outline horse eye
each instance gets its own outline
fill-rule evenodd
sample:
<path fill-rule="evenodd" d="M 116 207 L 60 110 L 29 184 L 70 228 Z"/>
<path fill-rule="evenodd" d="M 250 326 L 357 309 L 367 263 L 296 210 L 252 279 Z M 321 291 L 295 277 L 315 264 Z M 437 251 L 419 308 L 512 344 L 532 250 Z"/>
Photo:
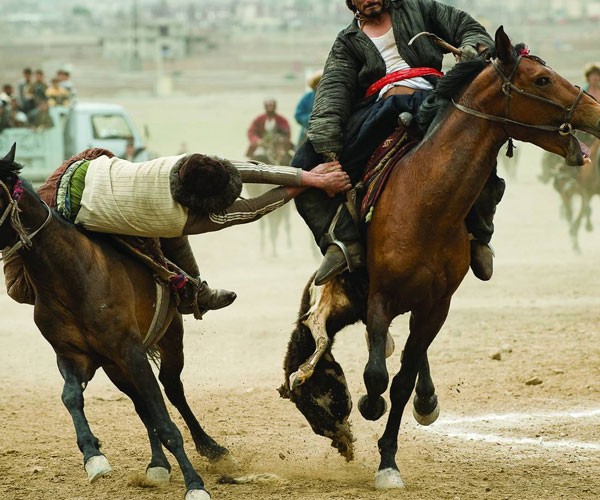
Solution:
<path fill-rule="evenodd" d="M 547 77 L 542 77 L 535 80 L 535 84 L 539 86 L 545 86 L 549 84 L 550 84 L 550 79 Z"/>

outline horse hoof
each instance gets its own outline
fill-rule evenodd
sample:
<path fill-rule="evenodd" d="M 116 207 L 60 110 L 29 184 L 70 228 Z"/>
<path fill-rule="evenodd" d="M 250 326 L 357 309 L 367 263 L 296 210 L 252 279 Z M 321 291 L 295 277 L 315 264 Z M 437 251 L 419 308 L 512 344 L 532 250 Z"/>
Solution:
<path fill-rule="evenodd" d="M 146 471 L 146 476 L 149 481 L 156 483 L 168 483 L 170 480 L 170 471 L 163 467 L 149 467 Z"/>
<path fill-rule="evenodd" d="M 387 403 L 383 397 L 379 396 L 374 408 L 370 408 L 368 404 L 368 395 L 363 395 L 358 402 L 358 407 L 361 414 L 366 420 L 374 421 L 379 419 L 386 413 L 387 409 Z"/>
<path fill-rule="evenodd" d="M 434 423 L 438 418 L 440 414 L 440 408 L 438 403 L 431 413 L 425 415 L 419 414 L 413 405 L 413 415 L 418 424 L 425 426 L 428 426 Z"/>
<path fill-rule="evenodd" d="M 296 389 L 301 385 L 302 385 L 303 381 L 298 375 L 298 372 L 295 372 L 291 374 L 289 378 L 289 382 L 290 392 L 292 392 Z"/>
<path fill-rule="evenodd" d="M 401 478 L 399 471 L 395 469 L 391 468 L 387 468 L 382 470 L 377 471 L 375 478 L 375 488 L 379 490 L 402 489 L 404 488 L 404 484 Z"/>
<path fill-rule="evenodd" d="M 209 493 L 205 490 L 190 490 L 186 493 L 185 498 L 185 500 L 211 500 L 211 497 Z"/>
<path fill-rule="evenodd" d="M 108 461 L 104 455 L 96 455 L 88 459 L 85 464 L 85 469 L 88 475 L 88 479 L 90 483 L 94 483 L 98 479 L 110 473 L 112 469 Z"/>

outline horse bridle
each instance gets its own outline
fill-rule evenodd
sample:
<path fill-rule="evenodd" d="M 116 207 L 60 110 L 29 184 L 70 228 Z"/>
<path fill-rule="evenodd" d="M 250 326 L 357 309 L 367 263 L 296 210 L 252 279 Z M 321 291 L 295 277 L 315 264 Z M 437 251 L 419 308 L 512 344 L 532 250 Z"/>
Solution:
<path fill-rule="evenodd" d="M 452 100 L 453 105 L 461 111 L 467 114 L 498 123 L 516 125 L 529 128 L 553 132 L 557 132 L 562 136 L 573 135 L 573 127 L 571 122 L 575 109 L 585 92 L 583 88 L 576 86 L 579 91 L 574 101 L 570 106 L 566 107 L 555 101 L 524 91 L 513 84 L 512 81 L 518 69 L 520 63 L 523 57 L 531 57 L 527 55 L 519 55 L 512 71 L 509 76 L 505 75 L 500 68 L 496 60 L 489 60 L 502 80 L 502 91 L 506 96 L 506 113 L 505 117 L 488 114 L 462 105 Z M 513 120 L 508 117 L 510 113 L 510 106 L 512 95 L 511 91 L 515 91 L 522 96 L 534 99 L 559 108 L 566 113 L 563 123 L 559 126 L 550 126 L 530 124 Z"/>
<path fill-rule="evenodd" d="M 52 212 L 48 205 L 42 201 L 48 212 L 48 216 L 38 229 L 28 234 L 21 221 L 19 214 L 21 210 L 18 206 L 18 202 L 22 193 L 21 184 L 20 178 L 15 185 L 12 194 L 4 182 L 0 181 L 0 186 L 4 191 L 8 199 L 8 204 L 4 211 L 0 217 L 0 228 L 9 218 L 10 224 L 17 234 L 19 239 L 14 245 L 0 249 L 0 261 L 7 259 L 9 257 L 22 248 L 31 248 L 32 244 L 31 240 L 49 223 L 52 218 Z"/>

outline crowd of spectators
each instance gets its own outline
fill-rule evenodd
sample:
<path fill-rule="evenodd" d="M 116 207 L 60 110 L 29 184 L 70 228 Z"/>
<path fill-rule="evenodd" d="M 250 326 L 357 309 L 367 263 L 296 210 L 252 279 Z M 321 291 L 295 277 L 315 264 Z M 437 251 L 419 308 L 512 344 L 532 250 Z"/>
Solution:
<path fill-rule="evenodd" d="M 15 87 L 8 83 L 3 84 L 0 96 L 0 131 L 6 128 L 19 127 L 27 127 L 37 129 L 45 129 L 53 126 L 53 122 L 49 112 L 51 106 L 69 106 L 75 98 L 75 94 L 68 70 L 60 69 L 48 84 L 43 70 L 39 69 L 33 71 L 28 67 L 22 71 L 23 77 Z"/>

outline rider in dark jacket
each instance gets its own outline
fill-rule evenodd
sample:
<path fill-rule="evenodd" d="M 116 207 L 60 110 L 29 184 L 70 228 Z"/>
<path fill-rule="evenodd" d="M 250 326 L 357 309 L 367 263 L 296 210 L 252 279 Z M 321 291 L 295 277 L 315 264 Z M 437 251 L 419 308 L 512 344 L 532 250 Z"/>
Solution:
<path fill-rule="evenodd" d="M 420 37 L 409 47 L 408 42 L 415 35 L 424 31 L 433 33 L 461 50 L 465 58 L 473 57 L 494 44 L 483 27 L 465 12 L 432 0 L 346 0 L 347 6 L 356 14 L 353 22 L 339 33 L 330 51 L 318 89 L 308 129 L 308 139 L 295 155 L 292 165 L 307 169 L 327 158 L 339 159 L 354 184 L 359 180 L 369 157 L 376 147 L 393 131 L 402 112 L 415 113 L 430 90 L 441 69 L 444 51 L 428 37 Z M 319 246 L 326 256 L 316 275 L 315 284 L 322 284 L 340 272 L 363 265 L 363 252 L 358 231 L 347 210 L 343 206 L 333 232 L 330 227 L 344 197 L 328 198 L 315 190 L 309 190 L 295 200 L 298 210 L 311 229 Z M 493 215 L 504 190 L 504 184 L 494 171 L 467 219 L 468 231 L 473 235 L 472 250 L 472 268 L 480 279 L 490 279 L 492 270 L 492 253 L 488 245 L 493 231 Z M 403 92 L 389 96 L 376 93 L 366 96 L 368 89 L 376 82 L 390 73 L 382 54 L 365 28 L 370 23 L 390 23 L 398 53 L 409 68 L 427 68 L 423 77 L 426 82 L 415 88 L 399 87 Z"/>

